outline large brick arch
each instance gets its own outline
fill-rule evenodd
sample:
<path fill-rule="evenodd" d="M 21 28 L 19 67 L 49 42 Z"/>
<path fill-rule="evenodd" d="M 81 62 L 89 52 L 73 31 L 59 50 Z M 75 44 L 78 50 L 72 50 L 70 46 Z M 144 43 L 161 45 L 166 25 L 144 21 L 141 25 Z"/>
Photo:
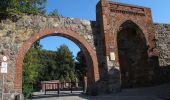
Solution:
<path fill-rule="evenodd" d="M 41 30 L 37 32 L 27 40 L 24 42 L 20 48 L 16 57 L 15 68 L 14 84 L 14 88 L 20 90 L 21 92 L 22 88 L 22 68 L 24 57 L 27 52 L 33 43 L 42 38 L 49 36 L 60 36 L 65 37 L 71 40 L 77 44 L 84 52 L 86 56 L 86 60 L 87 58 L 88 60 L 87 66 L 89 67 L 88 76 L 88 83 L 90 86 L 94 84 L 95 82 L 99 80 L 98 64 L 97 60 L 97 56 L 95 51 L 91 46 L 86 40 L 83 36 L 77 35 L 79 34 L 71 30 L 63 29 L 58 29 L 54 28 L 56 29 L 47 29 Z"/>

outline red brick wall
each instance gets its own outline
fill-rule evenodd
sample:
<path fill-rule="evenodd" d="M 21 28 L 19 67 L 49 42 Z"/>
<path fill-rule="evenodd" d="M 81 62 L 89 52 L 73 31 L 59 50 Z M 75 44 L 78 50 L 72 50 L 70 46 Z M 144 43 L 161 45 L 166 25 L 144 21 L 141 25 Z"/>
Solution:
<path fill-rule="evenodd" d="M 115 51 L 117 55 L 117 34 L 119 30 L 121 25 L 125 22 L 129 20 L 135 23 L 143 32 L 145 36 L 147 43 L 147 44 L 149 47 L 149 55 L 153 54 L 152 53 L 152 49 L 155 48 L 155 43 L 153 42 L 154 36 L 154 31 L 152 19 L 151 14 L 151 12 L 149 8 L 135 6 L 123 4 L 111 2 L 112 3 L 104 2 L 101 4 L 102 8 L 102 12 L 103 16 L 102 17 L 103 22 L 101 22 L 103 26 L 104 29 L 102 30 L 105 32 L 103 32 L 105 36 L 105 40 L 104 40 L 106 48 L 106 55 L 110 55 L 108 54 L 112 51 Z M 116 56 L 116 61 L 118 60 L 118 56 Z"/>
<path fill-rule="evenodd" d="M 109 2 L 105 0 L 102 0 L 98 3 L 97 8 L 97 24 L 100 31 L 101 36 L 103 36 L 102 39 L 103 45 L 103 52 L 105 59 L 106 63 L 105 67 L 107 67 L 108 71 L 111 69 L 116 67 L 119 71 L 120 70 L 119 66 L 120 66 L 118 51 L 117 41 L 117 37 L 122 24 L 128 21 L 130 21 L 135 24 L 141 30 L 146 41 L 146 46 L 148 47 L 147 51 L 148 53 L 148 57 L 157 56 L 158 56 L 158 54 L 155 46 L 154 37 L 154 33 L 155 31 L 152 20 L 151 12 L 150 8 L 143 7 L 132 5 L 123 4 L 114 2 Z M 115 52 L 115 61 L 111 61 L 110 58 L 110 52 Z M 142 73 L 146 73 L 148 76 L 149 78 L 149 74 L 151 70 L 151 67 L 146 71 Z"/>

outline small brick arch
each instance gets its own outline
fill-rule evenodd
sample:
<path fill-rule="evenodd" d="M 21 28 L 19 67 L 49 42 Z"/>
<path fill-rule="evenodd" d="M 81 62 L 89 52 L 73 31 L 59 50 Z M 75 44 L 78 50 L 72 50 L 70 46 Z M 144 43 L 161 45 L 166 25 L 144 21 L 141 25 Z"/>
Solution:
<path fill-rule="evenodd" d="M 122 29 L 117 32 L 116 40 L 117 46 L 116 50 L 117 52 L 116 54 L 120 69 L 121 73 L 121 79 L 123 86 L 127 87 L 130 83 L 130 86 L 142 84 L 142 81 L 145 81 L 145 79 L 143 79 L 148 77 L 144 77 L 142 76 L 147 76 L 147 74 L 143 74 L 138 71 L 140 71 L 142 72 L 149 64 L 147 60 L 148 58 L 148 52 L 146 37 L 145 35 L 139 26 L 135 23 L 132 21 L 128 20 L 121 24 Z M 138 58 L 134 58 L 133 56 L 137 57 L 138 55 Z M 123 39 L 120 38 L 124 37 L 123 38 Z M 134 39 L 135 41 L 135 42 L 133 41 Z M 135 40 L 137 39 L 138 41 Z M 125 41 L 127 42 L 124 42 Z M 131 45 L 132 44 L 134 45 Z"/>
<path fill-rule="evenodd" d="M 115 27 L 116 30 L 114 34 L 115 34 L 114 41 L 115 45 L 114 43 L 115 47 L 115 52 L 116 56 L 115 54 L 116 58 L 116 61 L 118 65 L 119 65 L 118 61 L 119 62 L 118 58 L 119 60 L 118 55 L 118 45 L 117 43 L 118 39 L 117 41 L 118 34 L 120 30 L 120 28 L 123 24 L 128 22 L 133 24 L 134 25 L 140 30 L 141 30 L 141 33 L 143 34 L 140 34 L 143 38 L 146 43 L 147 46 L 148 44 L 147 38 L 146 34 L 144 34 L 146 31 L 144 27 L 142 27 L 139 23 L 132 21 L 134 20 L 128 19 L 123 19 L 125 20 L 121 20 L 118 24 L 116 28 Z"/>
<path fill-rule="evenodd" d="M 83 36 L 77 35 L 79 34 L 71 30 L 65 29 L 60 29 L 54 28 L 56 29 L 47 29 L 41 30 L 37 32 L 32 36 L 24 42 L 20 48 L 16 57 L 15 68 L 14 84 L 14 88 L 18 90 L 22 91 L 22 68 L 24 57 L 27 52 L 33 43 L 42 38 L 49 36 L 60 36 L 65 37 L 71 40 L 77 44 L 84 52 L 86 56 L 86 60 L 87 58 L 88 60 L 87 66 L 89 67 L 90 66 L 89 72 L 87 73 L 88 81 L 89 86 L 91 86 L 95 84 L 95 82 L 99 80 L 99 74 L 98 67 L 97 56 L 95 51 L 91 46 L 86 40 Z"/>
<path fill-rule="evenodd" d="M 146 31 L 144 27 L 136 22 L 135 22 L 131 20 L 123 20 L 122 22 L 121 20 L 121 24 L 120 22 L 117 28 L 118 30 L 123 24 L 128 23 L 132 24 L 134 27 L 135 27 L 141 31 L 141 34 L 139 34 L 146 43 L 147 41 L 147 36 L 145 34 Z M 115 39 L 117 42 L 117 37 L 118 33 L 120 30 L 116 33 L 116 39 Z"/>
<path fill-rule="evenodd" d="M 148 39 L 146 35 L 145 35 L 147 32 L 145 28 L 142 26 L 144 25 L 142 25 L 138 22 L 137 22 L 134 20 L 129 18 L 130 19 L 126 19 L 128 18 L 120 20 L 117 24 L 118 24 L 116 28 L 115 27 L 116 31 L 116 34 L 115 32 L 116 36 L 115 37 L 116 39 L 113 40 L 117 41 L 117 34 L 119 32 L 121 25 L 122 25 L 127 22 L 130 22 L 137 26 L 143 33 L 146 33 L 144 34 L 143 34 L 147 42 L 148 40 L 146 39 Z M 116 43 L 116 42 L 115 41 L 115 43 Z"/>

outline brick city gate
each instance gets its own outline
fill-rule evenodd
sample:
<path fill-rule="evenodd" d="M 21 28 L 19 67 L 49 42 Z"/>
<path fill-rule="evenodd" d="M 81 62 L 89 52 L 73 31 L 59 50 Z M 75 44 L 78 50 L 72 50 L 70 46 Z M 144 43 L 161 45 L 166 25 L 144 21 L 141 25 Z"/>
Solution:
<path fill-rule="evenodd" d="M 5 79 L 4 85 L 5 100 L 11 99 L 16 95 L 22 93 L 22 66 L 24 57 L 26 53 L 33 43 L 41 38 L 53 35 L 65 37 L 71 40 L 77 44 L 83 51 L 88 61 L 88 80 L 89 92 L 92 94 L 113 93 L 120 90 L 122 85 L 123 87 L 130 86 L 141 86 L 150 84 L 154 82 L 157 77 L 159 71 L 155 71 L 155 66 L 159 66 L 157 62 L 155 62 L 155 58 L 159 58 L 160 66 L 169 66 L 170 58 L 168 51 L 170 46 L 168 45 L 169 35 L 168 36 L 170 25 L 156 24 L 153 23 L 150 9 L 145 7 L 124 4 L 113 2 L 108 2 L 105 0 L 100 0 L 96 8 L 96 14 L 97 18 L 96 21 L 90 21 L 70 18 L 58 17 L 48 17 L 36 15 L 24 16 L 16 17 L 17 20 L 13 21 L 9 19 L 2 20 L 0 24 L 0 49 L 1 51 L 5 50 L 9 52 L 8 72 Z M 158 55 L 158 49 L 161 55 Z"/>
<path fill-rule="evenodd" d="M 14 87 L 16 89 L 22 89 L 22 68 L 24 57 L 28 50 L 32 45 L 34 43 L 38 40 L 45 37 L 50 36 L 62 36 L 67 38 L 73 41 L 77 44 L 78 44 L 81 49 L 83 52 L 86 58 L 87 64 L 87 69 L 88 85 L 89 90 L 99 79 L 98 66 L 96 53 L 95 52 L 91 45 L 87 42 L 85 38 L 79 35 L 75 32 L 71 30 L 65 29 L 59 29 L 55 28 L 53 29 L 47 29 L 41 30 L 36 33 L 24 42 L 20 48 L 18 53 L 16 57 L 15 70 Z"/>

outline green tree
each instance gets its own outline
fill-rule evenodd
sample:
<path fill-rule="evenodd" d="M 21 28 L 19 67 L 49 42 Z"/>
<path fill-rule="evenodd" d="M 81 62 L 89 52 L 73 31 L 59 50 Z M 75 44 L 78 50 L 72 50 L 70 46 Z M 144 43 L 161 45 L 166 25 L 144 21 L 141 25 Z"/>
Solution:
<path fill-rule="evenodd" d="M 56 51 L 41 50 L 39 56 L 40 63 L 42 64 L 42 69 L 40 69 L 40 72 L 39 81 L 45 81 L 52 80 L 56 80 L 58 76 L 58 72 L 57 67 L 58 69 L 56 62 L 55 58 L 56 60 Z"/>
<path fill-rule="evenodd" d="M 42 45 L 40 45 L 40 41 L 36 41 L 32 46 L 32 48 L 34 48 L 38 51 L 40 51 L 42 49 Z"/>
<path fill-rule="evenodd" d="M 9 14 L 15 13 L 19 13 L 19 11 L 17 11 L 19 5 L 17 4 L 19 4 L 18 1 L 19 0 L 0 0 L 0 11 L 1 15 L 4 14 L 2 15 L 6 14 L 4 15 L 11 13 Z"/>
<path fill-rule="evenodd" d="M 86 76 L 87 70 L 86 60 L 84 55 L 82 51 L 81 51 L 79 52 L 78 53 L 76 58 L 77 62 L 75 64 L 76 74 L 79 80 L 80 81 L 84 81 L 84 76 Z"/>
<path fill-rule="evenodd" d="M 46 0 L 0 0 L 0 13 L 1 17 L 4 16 L 11 16 L 21 14 L 23 13 L 28 14 L 45 14 L 46 10 L 45 11 L 45 6 Z"/>
<path fill-rule="evenodd" d="M 66 45 L 62 45 L 57 49 L 57 53 L 56 60 L 57 62 L 59 75 L 58 79 L 61 81 L 68 80 L 75 80 L 76 76 L 74 73 L 75 73 L 75 61 L 72 53 Z"/>
<path fill-rule="evenodd" d="M 40 51 L 42 47 L 42 44 L 41 46 L 39 41 L 38 41 L 36 42 L 35 42 L 31 48 L 29 50 L 26 55 L 24 59 L 23 70 L 23 93 L 25 97 L 25 99 L 28 99 L 31 94 L 33 90 L 33 83 L 34 85 L 37 81 L 40 75 L 40 73 L 39 69 L 42 69 L 42 65 L 39 59 L 40 58 L 39 55 Z"/>
<path fill-rule="evenodd" d="M 57 80 L 63 81 L 66 80 L 75 80 L 76 77 L 75 72 L 75 61 L 72 53 L 66 45 L 62 45 L 56 50 L 58 51 L 53 51 L 41 50 L 40 52 L 39 59 L 42 65 L 42 68 L 40 72 L 41 75 L 39 77 L 40 80 L 38 81 L 42 81 Z"/>
<path fill-rule="evenodd" d="M 78 77 L 79 82 L 81 82 L 80 86 L 82 87 L 84 92 L 86 92 L 87 86 L 87 75 L 86 77 L 87 69 L 86 60 L 85 56 L 81 50 L 80 52 L 78 52 L 76 59 L 75 67 L 76 71 L 77 79 Z"/>
<path fill-rule="evenodd" d="M 48 16 L 59 16 L 58 11 L 56 9 L 54 10 L 48 14 L 50 15 Z"/>
<path fill-rule="evenodd" d="M 36 70 L 41 69 L 41 63 L 40 65 L 38 58 L 37 60 L 38 56 L 38 53 L 36 49 L 32 48 L 27 52 L 27 53 L 24 59 L 23 70 L 23 92 L 25 99 L 29 98 L 29 95 L 30 97 L 32 90 L 33 92 L 33 87 L 32 87 L 35 82 L 36 84 L 37 77 L 38 79 L 39 72 Z"/>
<path fill-rule="evenodd" d="M 32 47 L 33 48 L 30 48 L 25 57 L 23 67 L 23 93 L 26 99 L 27 98 L 28 98 L 33 90 L 33 84 L 35 84 L 39 83 L 41 81 L 58 80 L 62 81 L 67 80 L 75 80 L 76 76 L 75 71 L 75 60 L 72 53 L 66 45 L 62 45 L 56 50 L 58 51 L 53 51 L 43 50 L 41 45 L 40 44 L 38 40 L 37 43 L 36 41 Z M 38 85 L 34 85 L 36 86 Z"/>
<path fill-rule="evenodd" d="M 46 0 L 18 0 L 18 5 L 19 3 L 18 10 L 19 11 L 23 13 L 32 14 L 45 14 L 45 6 Z"/>

